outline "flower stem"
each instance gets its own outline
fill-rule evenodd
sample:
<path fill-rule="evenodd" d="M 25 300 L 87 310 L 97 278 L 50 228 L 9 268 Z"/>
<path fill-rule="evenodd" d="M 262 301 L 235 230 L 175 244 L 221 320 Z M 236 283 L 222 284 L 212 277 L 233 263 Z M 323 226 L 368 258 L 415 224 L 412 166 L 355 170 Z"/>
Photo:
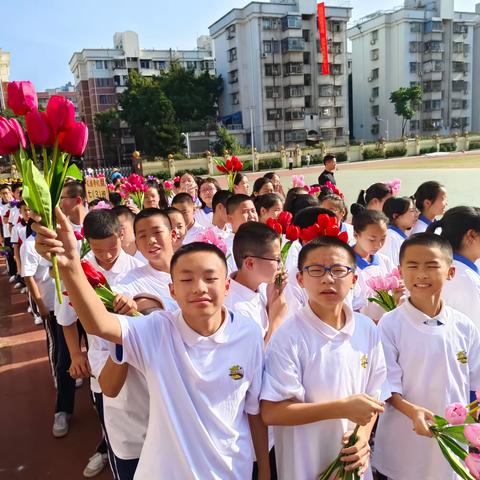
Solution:
<path fill-rule="evenodd" d="M 58 260 L 55 254 L 53 254 L 51 258 L 52 266 L 54 275 L 55 285 L 58 300 L 61 305 L 63 302 L 63 298 L 61 286 L 60 277 L 58 267 Z"/>
<path fill-rule="evenodd" d="M 36 150 L 34 145 L 31 141 L 30 145 L 32 153 L 32 157 L 34 162 L 34 164 L 38 166 L 37 156 L 36 154 Z"/>

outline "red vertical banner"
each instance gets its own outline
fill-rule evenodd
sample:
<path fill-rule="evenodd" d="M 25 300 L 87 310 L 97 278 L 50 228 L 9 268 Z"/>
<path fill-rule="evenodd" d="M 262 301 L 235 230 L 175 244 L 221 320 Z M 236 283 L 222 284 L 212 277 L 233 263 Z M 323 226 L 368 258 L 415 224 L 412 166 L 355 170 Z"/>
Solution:
<path fill-rule="evenodd" d="M 325 4 L 322 2 L 317 5 L 317 17 L 318 27 L 320 39 L 320 47 L 322 54 L 322 75 L 330 75 L 329 67 L 328 52 L 327 35 L 327 31 L 325 9 Z"/>

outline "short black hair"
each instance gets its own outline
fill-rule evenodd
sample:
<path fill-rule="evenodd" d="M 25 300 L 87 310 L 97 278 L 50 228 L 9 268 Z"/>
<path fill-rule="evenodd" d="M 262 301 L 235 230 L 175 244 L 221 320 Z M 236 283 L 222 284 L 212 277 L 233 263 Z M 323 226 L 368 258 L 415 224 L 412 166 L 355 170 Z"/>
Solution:
<path fill-rule="evenodd" d="M 22 188 L 23 186 L 21 182 L 16 182 L 18 183 L 13 183 L 12 186 L 12 190 L 14 191 L 18 189 L 18 188 Z"/>
<path fill-rule="evenodd" d="M 176 251 L 172 257 L 170 264 L 170 271 L 173 278 L 173 271 L 175 266 L 178 262 L 179 258 L 185 255 L 192 253 L 205 253 L 207 252 L 216 254 L 222 261 L 225 267 L 226 276 L 228 270 L 226 258 L 224 253 L 215 245 L 204 242 L 193 242 L 182 246 Z"/>
<path fill-rule="evenodd" d="M 284 204 L 284 210 L 294 214 L 293 209 L 293 201 L 300 196 L 304 196 L 308 194 L 304 187 L 294 187 L 290 189 L 289 189 L 286 196 Z"/>
<path fill-rule="evenodd" d="M 406 250 L 411 246 L 421 246 L 433 248 L 439 248 L 448 258 L 451 264 L 453 260 L 453 254 L 452 247 L 449 241 L 436 234 L 428 232 L 423 232 L 412 235 L 405 240 L 400 247 L 399 258 L 400 265 L 405 255 Z"/>
<path fill-rule="evenodd" d="M 234 178 L 234 182 L 233 180 L 234 185 L 239 185 L 239 184 L 246 176 L 246 175 L 240 172 L 237 172 Z"/>
<path fill-rule="evenodd" d="M 417 209 L 421 212 L 424 210 L 424 204 L 425 200 L 429 200 L 432 202 L 434 202 L 445 187 L 437 181 L 428 181 L 421 184 L 413 196 L 415 200 L 415 204 Z"/>
<path fill-rule="evenodd" d="M 228 214 L 230 215 L 236 211 L 239 206 L 244 202 L 249 201 L 253 201 L 251 197 L 247 195 L 243 194 L 235 194 L 228 198 L 226 203 L 227 213 Z"/>
<path fill-rule="evenodd" d="M 275 204 L 280 203 L 282 206 L 283 204 L 282 200 L 278 194 L 274 193 L 270 193 L 261 195 L 255 197 L 254 202 L 255 207 L 258 215 L 260 215 L 261 208 L 268 209 L 272 208 Z"/>
<path fill-rule="evenodd" d="M 255 181 L 252 189 L 253 193 L 259 192 L 263 187 L 265 185 L 268 183 L 272 183 L 271 179 L 264 177 L 260 177 L 255 180 Z"/>
<path fill-rule="evenodd" d="M 275 175 L 279 176 L 278 175 L 276 172 L 271 171 L 266 173 L 262 176 L 267 179 L 272 180 Z"/>
<path fill-rule="evenodd" d="M 167 207 L 169 208 L 162 209 L 162 212 L 168 215 L 171 214 L 178 214 L 183 216 L 182 212 L 178 209 L 174 207 Z"/>
<path fill-rule="evenodd" d="M 236 266 L 239 270 L 242 266 L 245 257 L 250 255 L 257 256 L 264 256 L 269 246 L 276 240 L 280 241 L 280 235 L 265 224 L 257 222 L 250 221 L 241 225 L 238 229 L 233 240 L 233 254 Z"/>
<path fill-rule="evenodd" d="M 319 201 L 317 197 L 313 195 L 308 194 L 306 195 L 297 195 L 293 200 L 291 204 L 291 212 L 293 216 L 294 216 L 301 211 L 309 207 L 319 207 Z"/>
<path fill-rule="evenodd" d="M 355 253 L 352 247 L 338 238 L 336 237 L 325 237 L 318 237 L 304 245 L 300 251 L 298 258 L 297 267 L 299 271 L 302 271 L 305 265 L 306 259 L 309 253 L 314 250 L 321 248 L 339 248 L 347 252 L 350 261 L 350 265 L 354 270 L 356 265 L 356 260 Z"/>
<path fill-rule="evenodd" d="M 133 225 L 134 233 L 136 233 L 137 226 L 140 221 L 154 216 L 158 216 L 163 219 L 163 223 L 167 226 L 170 231 L 171 229 L 171 223 L 167 213 L 158 208 L 151 207 L 153 208 L 147 208 L 140 211 L 135 217 Z"/>
<path fill-rule="evenodd" d="M 107 238 L 113 235 L 118 235 L 120 230 L 120 225 L 116 214 L 111 210 L 105 209 L 91 210 L 86 216 L 83 224 L 84 230 L 84 234 L 87 239 L 92 239 L 99 240 Z"/>
<path fill-rule="evenodd" d="M 292 224 L 299 227 L 300 229 L 307 228 L 315 224 L 320 214 L 326 214 L 332 217 L 336 217 L 334 213 L 330 210 L 320 207 L 313 206 L 305 208 L 298 212 L 293 219 Z"/>
<path fill-rule="evenodd" d="M 364 231 L 369 225 L 379 225 L 382 223 L 388 224 L 388 219 L 386 215 L 381 212 L 377 211 L 364 209 L 363 211 L 358 213 L 354 216 L 352 221 L 353 227 L 355 232 L 360 233 Z"/>
<path fill-rule="evenodd" d="M 122 198 L 120 194 L 120 193 L 113 191 L 109 191 L 109 201 L 113 206 L 117 206 L 121 205 L 123 199 Z"/>
<path fill-rule="evenodd" d="M 218 190 L 214 195 L 212 199 L 212 209 L 214 213 L 216 209 L 216 207 L 220 204 L 222 204 L 226 209 L 227 202 L 229 198 L 233 196 L 233 194 L 228 190 Z"/>
<path fill-rule="evenodd" d="M 69 197 L 73 198 L 80 197 L 84 202 L 86 199 L 86 194 L 85 187 L 83 182 L 74 180 L 69 180 L 71 181 L 66 182 L 63 187 Z"/>
<path fill-rule="evenodd" d="M 0 191 L 3 190 L 7 189 L 10 190 L 11 190 L 11 188 L 9 184 L 0 184 Z"/>
<path fill-rule="evenodd" d="M 116 206 L 111 209 L 117 216 L 117 218 L 122 215 L 126 216 L 133 224 L 136 215 L 127 206 L 123 205 L 119 205 L 117 206 Z"/>
<path fill-rule="evenodd" d="M 189 194 L 185 192 L 181 192 L 174 196 L 173 200 L 172 201 L 172 205 L 174 204 L 183 203 L 187 203 L 193 205 L 194 205 L 194 202 L 190 194 Z"/>
<path fill-rule="evenodd" d="M 328 153 L 324 156 L 323 161 L 324 165 L 330 161 L 335 160 L 336 160 L 336 156 L 332 153 Z"/>
<path fill-rule="evenodd" d="M 342 221 L 345 221 L 348 215 L 348 213 L 346 205 L 344 199 L 338 195 L 333 193 L 331 193 L 326 195 L 319 199 L 320 206 L 324 201 L 329 201 L 335 204 L 340 210 L 344 210 L 345 211 L 345 215 L 343 216 Z"/>

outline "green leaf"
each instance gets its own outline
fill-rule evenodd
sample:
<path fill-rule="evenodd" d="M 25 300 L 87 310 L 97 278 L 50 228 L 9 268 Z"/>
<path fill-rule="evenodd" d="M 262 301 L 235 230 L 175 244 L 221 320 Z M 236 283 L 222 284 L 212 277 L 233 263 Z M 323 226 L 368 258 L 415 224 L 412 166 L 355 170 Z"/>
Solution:
<path fill-rule="evenodd" d="M 73 164 L 70 164 L 68 168 L 66 173 L 66 177 L 70 177 L 74 178 L 79 181 L 81 181 L 83 180 L 83 176 L 77 165 Z"/>
<path fill-rule="evenodd" d="M 439 427 L 443 427 L 448 425 L 448 421 L 444 418 L 440 416 L 436 415 L 434 415 L 434 418 L 437 426 Z"/>
<path fill-rule="evenodd" d="M 469 453 L 450 436 L 446 435 L 443 432 L 439 434 L 440 438 L 444 441 L 448 448 L 450 448 L 454 454 L 462 460 L 466 460 L 465 459 Z"/>
<path fill-rule="evenodd" d="M 452 426 L 446 427 L 441 430 L 441 434 L 449 437 L 463 444 L 467 445 L 468 443 L 464 435 L 464 427 L 463 425 L 460 425 L 456 426 Z"/>
<path fill-rule="evenodd" d="M 51 200 L 53 208 L 54 208 L 58 205 L 63 187 L 68 167 L 68 161 L 70 157 L 67 153 L 61 154 L 52 168 L 54 169 L 52 173 L 51 180 L 50 188 L 51 196 Z"/>
<path fill-rule="evenodd" d="M 342 462 L 340 462 L 340 454 L 327 468 L 325 471 L 320 474 L 317 478 L 317 480 L 329 480 L 334 472 L 335 472 L 342 466 Z"/>
<path fill-rule="evenodd" d="M 115 298 L 116 294 L 115 294 L 110 290 L 104 287 L 99 287 L 95 288 L 95 290 L 100 299 L 105 303 L 112 303 Z"/>
<path fill-rule="evenodd" d="M 23 198 L 29 207 L 42 217 L 41 224 L 49 228 L 53 227 L 52 218 L 52 206 L 49 188 L 42 174 L 41 173 L 31 160 L 26 160 L 23 164 Z"/>
<path fill-rule="evenodd" d="M 452 452 L 447 446 L 442 438 L 437 437 L 437 441 L 442 452 L 442 453 L 452 468 L 462 479 L 467 480 L 475 480 L 469 473 L 465 466 L 461 462 Z"/>

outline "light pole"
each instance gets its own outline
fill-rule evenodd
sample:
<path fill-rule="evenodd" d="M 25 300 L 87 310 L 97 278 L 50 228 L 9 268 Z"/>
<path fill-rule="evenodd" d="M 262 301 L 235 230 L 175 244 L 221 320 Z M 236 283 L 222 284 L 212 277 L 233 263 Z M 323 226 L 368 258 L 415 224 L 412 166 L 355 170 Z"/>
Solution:
<path fill-rule="evenodd" d="M 386 140 L 388 143 L 389 139 L 389 123 L 388 119 L 383 119 L 378 116 L 377 115 L 377 120 L 386 123 L 386 127 L 385 134 Z"/>
<path fill-rule="evenodd" d="M 254 120 L 253 111 L 255 107 L 253 106 L 248 107 L 248 108 L 250 112 L 250 119 L 251 135 L 251 139 L 252 159 L 252 172 L 255 172 L 255 149 L 254 128 Z"/>
<path fill-rule="evenodd" d="M 186 139 L 187 151 L 187 157 L 190 158 L 190 147 L 189 134 L 187 133 L 181 133 L 182 136 Z"/>

